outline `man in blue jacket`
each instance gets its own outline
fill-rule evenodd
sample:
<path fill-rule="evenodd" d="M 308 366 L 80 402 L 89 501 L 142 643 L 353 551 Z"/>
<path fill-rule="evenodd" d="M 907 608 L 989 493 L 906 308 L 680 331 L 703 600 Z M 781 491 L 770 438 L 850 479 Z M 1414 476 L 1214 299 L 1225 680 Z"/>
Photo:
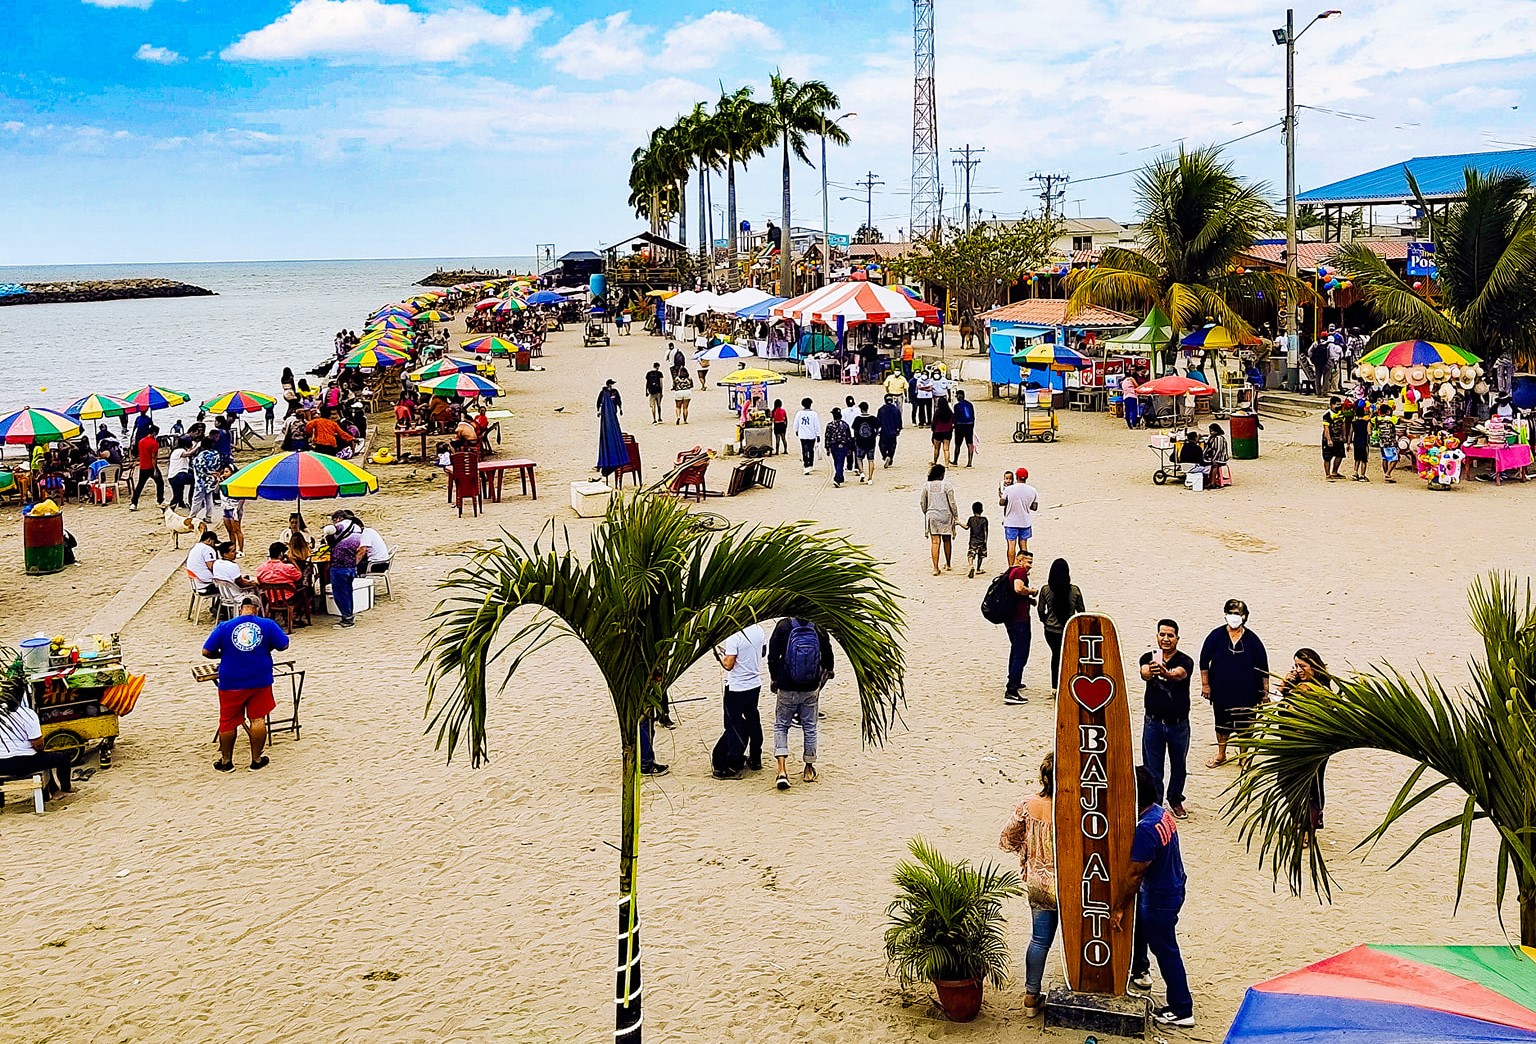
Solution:
<path fill-rule="evenodd" d="M 975 415 L 974 404 L 967 400 L 964 391 L 956 389 L 954 393 L 956 399 L 953 409 L 954 456 L 951 464 L 958 466 L 962 444 L 966 448 L 967 454 L 966 468 L 971 467 L 974 459 L 975 445 Z"/>
<path fill-rule="evenodd" d="M 897 442 L 903 422 L 903 411 L 894 396 L 887 394 L 884 399 L 884 403 L 877 412 L 879 451 L 882 458 L 884 467 L 889 468 L 893 465 Z"/>

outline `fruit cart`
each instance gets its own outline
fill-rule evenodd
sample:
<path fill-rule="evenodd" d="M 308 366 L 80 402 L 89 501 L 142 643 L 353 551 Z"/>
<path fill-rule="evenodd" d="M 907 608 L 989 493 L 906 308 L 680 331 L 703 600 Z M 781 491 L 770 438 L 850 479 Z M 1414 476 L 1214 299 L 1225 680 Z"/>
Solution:
<path fill-rule="evenodd" d="M 60 635 L 48 640 L 45 648 L 39 639 L 24 640 L 21 656 L 8 656 L 11 670 L 24 676 L 30 700 L 39 717 L 44 749 L 68 753 L 77 765 L 95 743 L 102 768 L 110 767 L 115 741 L 120 733 L 120 716 L 131 712 L 144 685 L 143 676 L 130 677 L 123 666 L 121 641 L 118 635 L 88 635 L 72 643 Z"/>

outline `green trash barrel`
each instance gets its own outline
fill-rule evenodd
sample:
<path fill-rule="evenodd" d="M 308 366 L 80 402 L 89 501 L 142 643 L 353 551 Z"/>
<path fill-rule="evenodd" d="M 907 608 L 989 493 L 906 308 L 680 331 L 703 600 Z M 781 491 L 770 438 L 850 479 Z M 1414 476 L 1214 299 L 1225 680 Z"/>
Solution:
<path fill-rule="evenodd" d="M 65 550 L 63 518 L 61 513 L 43 516 L 28 514 L 23 517 L 23 539 L 25 570 L 28 575 L 39 575 L 55 573 L 64 569 Z"/>
<path fill-rule="evenodd" d="M 1231 449 L 1232 459 L 1251 460 L 1259 458 L 1259 420 L 1255 414 L 1234 414 L 1229 418 Z"/>

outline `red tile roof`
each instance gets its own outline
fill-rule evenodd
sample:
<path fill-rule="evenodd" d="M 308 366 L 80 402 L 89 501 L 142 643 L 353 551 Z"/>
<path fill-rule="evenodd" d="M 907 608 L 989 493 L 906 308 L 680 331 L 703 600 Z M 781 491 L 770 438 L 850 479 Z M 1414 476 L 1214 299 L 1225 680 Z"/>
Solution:
<path fill-rule="evenodd" d="M 1067 325 L 1075 327 L 1096 327 L 1111 328 L 1136 326 L 1139 320 L 1129 315 L 1098 306 L 1087 306 L 1069 319 L 1067 315 L 1067 300 L 1043 298 L 1015 302 L 984 313 L 981 319 L 1012 322 L 1045 327 Z"/>
<path fill-rule="evenodd" d="M 1302 242 L 1297 244 L 1297 261 L 1300 268 L 1314 268 L 1320 265 L 1331 264 L 1333 256 L 1340 245 L 1336 243 Z M 1405 260 L 1407 255 L 1408 237 L 1382 239 L 1355 240 L 1386 260 Z M 1284 244 L 1264 244 L 1254 246 L 1242 252 L 1244 256 L 1258 262 L 1279 266 L 1284 264 L 1283 254 L 1285 249 Z"/>

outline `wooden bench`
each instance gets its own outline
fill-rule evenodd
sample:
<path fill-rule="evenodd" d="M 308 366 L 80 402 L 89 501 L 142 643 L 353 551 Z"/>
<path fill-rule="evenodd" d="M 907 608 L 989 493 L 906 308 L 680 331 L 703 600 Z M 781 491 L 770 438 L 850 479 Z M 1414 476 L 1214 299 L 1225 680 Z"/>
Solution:
<path fill-rule="evenodd" d="M 8 798 L 12 789 L 20 790 L 31 789 L 34 809 L 34 813 L 40 815 L 44 813 L 44 797 L 45 787 L 44 778 L 41 773 L 33 773 L 28 775 L 11 777 L 0 776 L 0 798 Z"/>
<path fill-rule="evenodd" d="M 729 498 L 756 486 L 772 489 L 776 476 L 776 471 L 759 460 L 749 460 L 733 467 L 726 494 Z"/>

